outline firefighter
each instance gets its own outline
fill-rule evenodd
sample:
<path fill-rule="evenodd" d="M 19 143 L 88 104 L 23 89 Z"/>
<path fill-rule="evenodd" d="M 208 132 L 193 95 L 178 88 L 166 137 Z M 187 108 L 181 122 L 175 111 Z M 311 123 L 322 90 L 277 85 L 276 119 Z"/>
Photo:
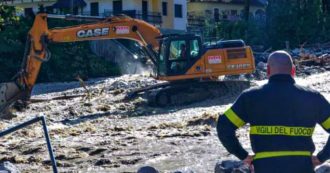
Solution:
<path fill-rule="evenodd" d="M 312 155 L 315 149 L 312 139 L 312 135 L 316 124 L 320 124 L 329 134 L 330 130 L 330 104 L 319 92 L 297 85 L 294 80 L 295 70 L 291 57 L 286 51 L 277 51 L 270 54 L 267 65 L 268 83 L 262 86 L 244 91 L 235 102 L 223 115 L 219 116 L 217 124 L 217 132 L 220 140 L 223 145 L 229 152 L 254 168 L 255 173 L 314 173 L 315 166 L 319 165 L 330 158 L 330 144 L 329 139 L 324 148 L 315 156 Z M 247 123 L 250 123 L 250 141 L 254 155 L 249 155 L 247 151 L 242 147 L 235 135 L 235 131 Z"/>

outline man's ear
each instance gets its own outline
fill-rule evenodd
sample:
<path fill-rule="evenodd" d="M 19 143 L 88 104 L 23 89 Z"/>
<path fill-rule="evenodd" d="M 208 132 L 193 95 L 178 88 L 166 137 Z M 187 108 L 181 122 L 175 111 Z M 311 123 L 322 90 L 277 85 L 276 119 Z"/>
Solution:
<path fill-rule="evenodd" d="M 296 74 L 296 67 L 294 65 L 291 70 L 291 75 L 293 78 Z"/>

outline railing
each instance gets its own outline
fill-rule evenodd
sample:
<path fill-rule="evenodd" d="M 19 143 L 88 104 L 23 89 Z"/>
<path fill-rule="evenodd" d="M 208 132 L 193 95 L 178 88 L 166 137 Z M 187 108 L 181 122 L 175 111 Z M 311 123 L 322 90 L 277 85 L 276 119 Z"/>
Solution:
<path fill-rule="evenodd" d="M 53 172 L 56 173 L 58 172 L 56 162 L 55 157 L 51 143 L 49 135 L 48 130 L 46 123 L 46 120 L 44 116 L 38 116 L 40 117 L 36 117 L 30 120 L 17 125 L 13 127 L 7 129 L 3 131 L 0 131 L 0 138 L 16 131 L 21 129 L 26 128 L 26 127 L 41 121 L 44 133 L 44 137 L 45 137 L 48 150 L 50 158 L 52 164 Z"/>
<path fill-rule="evenodd" d="M 120 14 L 124 14 L 133 18 L 140 19 L 141 19 L 149 23 L 156 24 L 161 24 L 162 22 L 162 20 L 161 13 L 157 12 L 147 12 L 145 13 L 141 11 L 136 10 L 132 10 L 116 11 L 105 10 L 104 13 L 105 17 L 118 15 Z"/>
<path fill-rule="evenodd" d="M 207 17 L 202 15 L 188 14 L 187 21 L 188 19 L 188 26 L 193 27 L 202 27 L 206 25 L 206 23 L 215 23 L 223 21 L 233 21 L 231 22 L 243 20 L 243 17 L 239 15 L 220 15 L 215 18 L 214 18 L 213 14 L 212 17 Z M 266 17 L 265 16 L 253 15 L 254 16 L 250 16 L 250 20 L 255 21 L 260 23 L 264 23 L 266 21 Z"/>
<path fill-rule="evenodd" d="M 159 25 L 163 22 L 162 21 L 161 13 L 155 12 L 150 12 L 144 13 L 141 11 L 134 10 L 130 10 L 118 11 L 119 12 L 108 10 L 104 10 L 104 12 L 102 13 L 97 13 L 89 11 L 77 12 L 73 15 L 78 15 L 95 16 L 108 17 L 124 14 L 133 18 L 140 19 L 141 19 L 149 23 Z M 61 14 L 60 10 L 56 12 L 51 14 Z"/>
<path fill-rule="evenodd" d="M 189 15 L 187 21 L 188 19 L 188 25 L 191 26 L 196 26 L 200 27 L 199 26 L 201 27 L 205 25 L 205 21 L 206 17 L 202 16 L 193 16 Z"/>
<path fill-rule="evenodd" d="M 0 4 L 13 5 L 28 3 L 33 3 L 48 2 L 56 2 L 56 0 L 0 0 Z"/>
<path fill-rule="evenodd" d="M 231 1 L 227 2 L 219 0 L 189 0 L 189 2 L 194 2 L 209 3 L 211 2 L 216 3 L 233 4 L 245 5 L 244 4 L 244 0 L 238 1 Z M 261 1 L 255 0 L 251 0 L 250 5 L 253 6 L 258 6 L 262 7 L 266 6 L 266 3 Z"/>

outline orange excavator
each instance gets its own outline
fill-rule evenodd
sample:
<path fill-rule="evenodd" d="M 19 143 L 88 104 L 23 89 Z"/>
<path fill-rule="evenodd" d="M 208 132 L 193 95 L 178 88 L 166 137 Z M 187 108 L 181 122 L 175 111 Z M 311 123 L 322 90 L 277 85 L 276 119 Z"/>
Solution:
<path fill-rule="evenodd" d="M 142 46 L 149 58 L 156 68 L 154 78 L 168 82 L 159 85 L 141 89 L 134 91 L 132 95 L 149 90 L 159 89 L 155 92 L 152 92 L 152 99 L 159 105 L 166 105 L 179 99 L 172 98 L 171 94 L 179 92 L 180 88 L 187 92 L 187 87 L 195 86 L 187 81 L 202 81 L 199 79 L 217 79 L 219 76 L 252 73 L 255 69 L 253 53 L 249 46 L 245 46 L 244 42 L 240 40 L 228 41 L 224 41 L 212 46 L 205 46 L 202 42 L 200 37 L 188 34 L 179 35 L 162 35 L 159 29 L 149 23 L 123 15 L 106 18 L 99 21 L 70 27 L 49 29 L 47 25 L 47 18 L 51 16 L 44 13 L 40 13 L 36 15 L 34 23 L 28 34 L 27 45 L 22 64 L 21 69 L 14 78 L 12 82 L 2 83 L 0 86 L 0 112 L 4 112 L 16 102 L 21 101 L 25 102 L 30 99 L 31 92 L 36 82 L 41 65 L 50 59 L 50 53 L 47 47 L 49 43 L 56 43 L 73 42 L 106 39 L 128 39 L 136 41 Z M 63 18 L 82 18 L 82 16 L 66 16 Z"/>

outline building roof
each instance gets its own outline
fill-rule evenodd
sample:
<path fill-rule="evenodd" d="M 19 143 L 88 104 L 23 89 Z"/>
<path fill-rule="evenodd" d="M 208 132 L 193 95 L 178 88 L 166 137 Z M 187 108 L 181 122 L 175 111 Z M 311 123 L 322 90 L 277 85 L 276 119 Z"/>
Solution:
<path fill-rule="evenodd" d="M 207 3 L 208 2 L 221 3 L 228 4 L 243 5 L 245 4 L 245 0 L 189 0 L 189 2 L 203 2 Z M 266 4 L 265 5 L 265 0 L 250 0 L 251 6 L 265 6 Z"/>
<path fill-rule="evenodd" d="M 52 6 L 55 8 L 66 8 L 79 7 L 83 7 L 87 5 L 85 1 L 83 0 L 57 0 L 57 2 Z"/>

